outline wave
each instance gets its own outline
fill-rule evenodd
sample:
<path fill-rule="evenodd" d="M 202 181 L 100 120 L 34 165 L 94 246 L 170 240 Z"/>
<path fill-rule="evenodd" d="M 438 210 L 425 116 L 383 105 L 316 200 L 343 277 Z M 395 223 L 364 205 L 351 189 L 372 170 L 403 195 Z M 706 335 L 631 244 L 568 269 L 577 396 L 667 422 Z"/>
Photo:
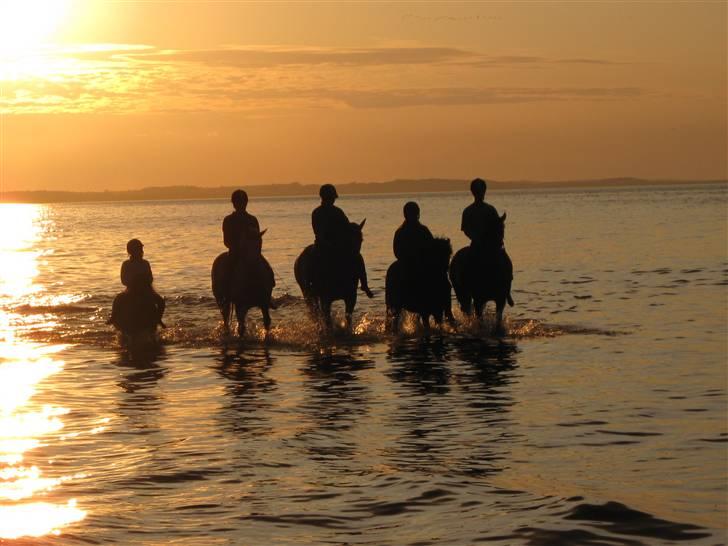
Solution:
<path fill-rule="evenodd" d="M 22 315 L 46 314 L 65 315 L 85 313 L 94 313 L 99 311 L 99 307 L 74 304 L 42 305 L 24 304 L 12 308 L 12 312 Z"/>
<path fill-rule="evenodd" d="M 251 313 L 246 322 L 246 334 L 241 341 L 288 349 L 307 349 L 334 344 L 363 345 L 390 342 L 396 340 L 437 336 L 446 338 L 490 340 L 494 342 L 549 338 L 566 335 L 587 335 L 614 336 L 627 333 L 576 325 L 551 324 L 537 319 L 506 318 L 505 322 L 506 336 L 494 336 L 494 319 L 491 315 L 481 322 L 467 317 L 458 316 L 458 323 L 432 327 L 428 333 L 413 315 L 404 316 L 400 334 L 394 335 L 387 330 L 385 316 L 366 312 L 360 315 L 349 332 L 345 327 L 343 317 L 335 314 L 333 332 L 324 334 L 303 308 L 301 299 L 284 295 L 278 300 L 279 309 L 270 331 L 267 335 L 255 312 Z M 50 326 L 24 329 L 23 335 L 37 342 L 81 344 L 103 347 L 116 346 L 119 342 L 117 334 L 104 320 L 106 311 L 96 307 L 63 305 L 45 308 L 42 312 L 57 313 L 58 319 Z M 178 310 L 164 317 L 167 328 L 158 330 L 158 338 L 162 344 L 201 348 L 218 346 L 240 341 L 237 337 L 226 332 L 215 307 L 206 312 L 191 314 Z M 25 309 L 27 313 L 40 312 L 37 307 Z"/>

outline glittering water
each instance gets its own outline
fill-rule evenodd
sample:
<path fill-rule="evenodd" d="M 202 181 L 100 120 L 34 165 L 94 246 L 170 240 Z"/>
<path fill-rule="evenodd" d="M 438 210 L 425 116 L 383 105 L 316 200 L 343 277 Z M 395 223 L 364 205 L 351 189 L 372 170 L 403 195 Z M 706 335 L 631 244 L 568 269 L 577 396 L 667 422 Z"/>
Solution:
<path fill-rule="evenodd" d="M 502 341 L 489 336 L 489 327 L 466 323 L 424 336 L 412 324 L 396 339 L 383 332 L 383 278 L 391 257 L 391 238 L 408 196 L 347 197 L 339 202 L 353 221 L 367 217 L 363 250 L 376 299 L 359 299 L 354 334 L 321 339 L 307 317 L 292 276 L 293 260 L 311 238 L 309 215 L 314 199 L 265 199 L 250 205 L 265 230 L 264 251 L 277 273 L 273 339 L 262 342 L 259 312 L 250 312 L 248 338 L 240 345 L 224 338 L 209 287 L 209 265 L 222 248 L 220 222 L 229 204 L 219 201 L 0 206 L 0 537 L 23 544 L 473 544 L 614 544 L 725 543 L 726 504 L 726 315 L 728 271 L 725 186 L 610 190 L 503 192 L 491 195 L 494 206 L 509 213 L 505 238 L 516 268 L 514 307 L 507 310 L 509 335 Z M 132 353 L 122 348 L 106 324 L 127 238 L 142 238 L 160 291 L 169 302 L 161 346 Z M 451 237 L 455 250 L 464 244 L 458 216 L 468 201 L 466 194 L 418 195 L 423 220 L 434 233 Z"/>

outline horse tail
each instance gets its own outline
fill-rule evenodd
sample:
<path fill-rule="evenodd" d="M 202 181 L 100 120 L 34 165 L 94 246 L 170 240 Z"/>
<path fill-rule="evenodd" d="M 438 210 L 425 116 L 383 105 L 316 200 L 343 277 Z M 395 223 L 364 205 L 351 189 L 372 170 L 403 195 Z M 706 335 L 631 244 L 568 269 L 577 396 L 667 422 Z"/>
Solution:
<path fill-rule="evenodd" d="M 507 302 L 509 306 L 513 307 L 514 305 L 514 301 L 511 295 L 510 290 L 507 295 Z"/>
<path fill-rule="evenodd" d="M 227 252 L 221 254 L 214 260 L 211 272 L 211 278 L 212 290 L 218 306 L 221 306 L 227 298 L 228 285 L 226 286 L 228 282 L 228 261 L 229 257 Z"/>
<path fill-rule="evenodd" d="M 401 269 L 399 262 L 393 262 L 387 270 L 385 278 L 385 304 L 387 308 L 398 307 L 399 301 L 401 298 L 401 294 L 399 294 Z"/>
<path fill-rule="evenodd" d="M 449 274 L 450 281 L 455 292 L 456 298 L 463 312 L 467 313 L 470 311 L 472 294 L 465 279 L 469 247 L 465 247 L 457 252 L 453 258 L 450 265 Z"/>

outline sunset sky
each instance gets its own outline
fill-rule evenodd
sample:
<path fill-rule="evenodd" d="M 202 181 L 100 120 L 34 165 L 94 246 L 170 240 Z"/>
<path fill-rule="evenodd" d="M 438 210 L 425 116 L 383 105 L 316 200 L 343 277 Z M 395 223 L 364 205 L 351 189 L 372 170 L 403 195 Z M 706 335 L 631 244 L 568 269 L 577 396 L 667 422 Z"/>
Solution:
<path fill-rule="evenodd" d="M 692 179 L 727 178 L 726 50 L 728 8 L 726 2 L 444 3 L 272 3 L 177 1 L 0 0 L 1 180 L 3 191 L 31 189 L 103 190 L 178 184 L 209 186 L 288 182 L 348 182 L 430 177 L 556 180 L 621 176 Z"/>

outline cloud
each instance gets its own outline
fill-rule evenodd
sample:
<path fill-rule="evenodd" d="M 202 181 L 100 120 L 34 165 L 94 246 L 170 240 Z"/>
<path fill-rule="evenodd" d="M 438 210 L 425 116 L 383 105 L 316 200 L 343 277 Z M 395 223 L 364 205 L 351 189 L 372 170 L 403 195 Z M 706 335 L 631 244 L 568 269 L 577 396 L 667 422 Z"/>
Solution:
<path fill-rule="evenodd" d="M 342 91 L 330 94 L 331 98 L 338 100 L 353 108 L 396 108 L 418 106 L 452 106 L 498 104 L 574 100 L 606 100 L 642 96 L 646 94 L 642 89 L 633 87 L 606 88 L 454 88 L 408 89 L 362 91 L 356 90 Z"/>
<path fill-rule="evenodd" d="M 521 103 L 551 101 L 582 100 L 612 100 L 628 98 L 638 98 L 648 94 L 645 90 L 634 87 L 594 88 L 532 88 L 528 87 L 508 88 L 497 88 L 441 88 L 419 89 L 375 89 L 371 90 L 345 89 L 334 90 L 323 88 L 293 89 L 265 89 L 255 90 L 245 89 L 229 90 L 224 95 L 216 95 L 241 106 L 250 103 L 289 103 L 293 102 L 313 104 L 334 103 L 357 109 L 397 108 L 423 106 L 454 106 Z M 206 89 L 198 89 L 200 99 L 217 96 Z"/>
<path fill-rule="evenodd" d="M 16 114 L 103 112 L 114 113 L 222 111 L 261 111 L 316 108 L 400 108 L 418 106 L 447 106 L 501 104 L 543 101 L 628 99 L 645 95 L 645 91 L 636 87 L 543 87 L 543 77 L 533 81 L 539 87 L 485 87 L 494 79 L 482 77 L 481 66 L 543 67 L 557 63 L 607 64 L 612 61 L 579 58 L 554 60 L 539 56 L 519 55 L 487 56 L 453 48 L 411 47 L 325 49 L 319 48 L 261 48 L 198 50 L 166 52 L 146 45 L 91 44 L 60 49 L 55 56 L 49 51 L 38 62 L 19 63 L 16 77 L 3 82 L 3 94 L 0 98 L 0 113 Z M 498 76 L 505 84 L 507 76 Z"/>
<path fill-rule="evenodd" d="M 184 62 L 200 63 L 213 66 L 248 67 L 271 67 L 289 65 L 319 65 L 364 66 L 442 63 L 477 57 L 477 54 L 453 48 L 425 47 L 401 47 L 397 48 L 323 49 L 305 48 L 293 49 L 271 48 L 239 48 L 175 51 L 160 51 L 153 53 L 134 54 L 129 56 L 139 60 L 169 63 Z"/>
<path fill-rule="evenodd" d="M 273 67 L 291 65 L 377 66 L 394 65 L 451 64 L 485 67 L 521 66 L 536 66 L 552 64 L 576 64 L 615 65 L 624 63 L 603 59 L 580 58 L 562 59 L 550 59 L 542 56 L 526 55 L 488 55 L 456 48 L 432 47 L 347 48 L 300 48 L 251 47 L 196 50 L 174 50 L 145 52 L 126 54 L 127 58 L 165 63 L 197 63 L 213 66 L 222 66 L 246 68 L 259 67 Z"/>

